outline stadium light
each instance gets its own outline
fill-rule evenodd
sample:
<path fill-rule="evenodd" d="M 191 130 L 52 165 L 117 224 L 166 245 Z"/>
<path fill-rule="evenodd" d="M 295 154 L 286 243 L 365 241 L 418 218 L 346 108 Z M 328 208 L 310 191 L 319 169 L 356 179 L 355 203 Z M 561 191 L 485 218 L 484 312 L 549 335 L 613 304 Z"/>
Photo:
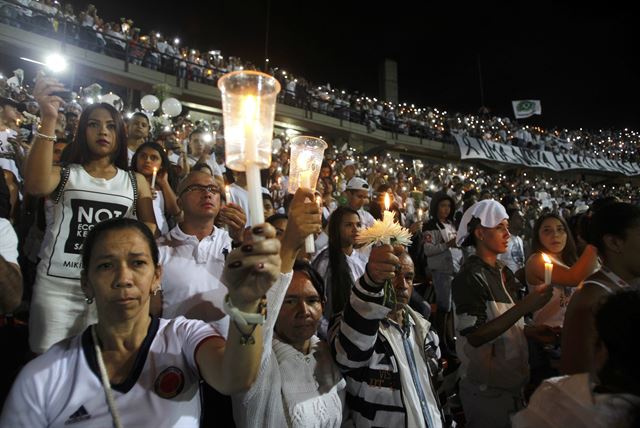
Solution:
<path fill-rule="evenodd" d="M 55 53 L 46 57 L 45 62 L 46 65 L 52 72 L 57 73 L 64 72 L 68 67 L 68 63 L 65 57 L 59 54 Z"/>

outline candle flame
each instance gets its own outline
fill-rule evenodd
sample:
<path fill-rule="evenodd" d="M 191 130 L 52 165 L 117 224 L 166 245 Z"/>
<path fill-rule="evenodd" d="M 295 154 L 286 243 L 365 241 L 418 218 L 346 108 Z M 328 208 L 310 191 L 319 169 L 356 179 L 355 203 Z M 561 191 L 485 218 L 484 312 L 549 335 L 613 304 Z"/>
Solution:
<path fill-rule="evenodd" d="M 244 97 L 242 105 L 243 118 L 247 120 L 252 120 L 255 118 L 257 110 L 257 98 L 254 96 L 248 95 Z"/>
<path fill-rule="evenodd" d="M 153 172 L 156 173 L 157 173 L 157 167 L 153 167 Z"/>
<path fill-rule="evenodd" d="M 385 193 L 384 200 L 385 210 L 387 210 L 388 211 L 390 207 L 390 198 L 389 193 Z"/>
<path fill-rule="evenodd" d="M 550 264 L 551 264 L 551 259 L 544 253 L 542 253 L 542 256 L 545 263 Z"/>

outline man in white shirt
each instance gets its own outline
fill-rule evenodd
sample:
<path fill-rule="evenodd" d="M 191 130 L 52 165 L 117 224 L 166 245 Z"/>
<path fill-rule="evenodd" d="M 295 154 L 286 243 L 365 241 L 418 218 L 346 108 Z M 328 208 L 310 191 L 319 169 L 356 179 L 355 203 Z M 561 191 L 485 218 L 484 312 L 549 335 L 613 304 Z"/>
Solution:
<path fill-rule="evenodd" d="M 228 329 L 228 319 L 222 311 L 224 295 L 228 292 L 220 280 L 226 255 L 231 251 L 233 243 L 240 244 L 245 223 L 245 215 L 237 205 L 230 204 L 221 208 L 221 190 L 215 179 L 209 174 L 193 171 L 178 186 L 178 204 L 183 211 L 184 220 L 167 234 L 159 239 L 159 247 L 160 263 L 163 267 L 162 295 L 155 296 L 152 302 L 152 311 L 165 318 L 173 318 L 181 315 L 191 319 L 198 319 L 214 324 L 216 328 L 226 336 Z M 225 224 L 229 231 L 215 226 L 216 216 L 221 224 Z"/>
<path fill-rule="evenodd" d="M 189 136 L 189 145 L 190 153 L 188 156 L 188 163 L 190 168 L 198 162 L 205 163 L 211 168 L 214 177 L 218 179 L 220 184 L 222 185 L 222 173 L 219 166 L 216 161 L 215 156 L 211 149 L 213 145 L 212 140 L 212 135 L 197 127 Z"/>
<path fill-rule="evenodd" d="M 348 206 L 357 211 L 363 228 L 367 228 L 373 225 L 375 220 L 373 216 L 362 207 L 369 201 L 369 189 L 370 187 L 366 180 L 359 177 L 352 177 L 347 184 L 346 191 L 348 202 Z"/>

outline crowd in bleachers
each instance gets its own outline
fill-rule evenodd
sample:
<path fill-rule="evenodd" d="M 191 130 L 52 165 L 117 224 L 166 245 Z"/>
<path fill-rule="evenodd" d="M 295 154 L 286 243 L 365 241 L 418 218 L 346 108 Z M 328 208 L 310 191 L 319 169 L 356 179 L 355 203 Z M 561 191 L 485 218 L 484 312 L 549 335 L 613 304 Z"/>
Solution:
<path fill-rule="evenodd" d="M 264 224 L 252 224 L 246 174 L 226 167 L 224 122 L 192 121 L 188 111 L 161 121 L 140 110 L 126 115 L 122 105 L 83 99 L 66 103 L 55 94 L 66 89 L 53 77 L 40 76 L 33 86 L 0 82 L 0 333 L 6 348 L 0 380 L 0 428 L 94 424 L 100 426 L 253 426 L 569 427 L 637 427 L 640 411 L 640 380 L 636 360 L 639 291 L 640 193 L 632 178 L 587 179 L 560 174 L 547 177 L 530 168 L 500 171 L 500 165 L 416 159 L 385 151 L 359 152 L 344 142 L 329 145 L 314 187 L 289 194 L 291 130 L 274 132 L 271 164 L 261 175 Z M 577 130 L 549 134 L 502 119 L 399 106 L 312 85 L 279 70 L 271 70 L 282 83 L 282 102 L 363 123 L 369 128 L 446 140 L 452 131 L 542 149 L 605 153 L 593 134 Z M 94 30 L 101 29 L 104 53 L 113 52 L 108 38 L 123 40 L 125 56 L 134 50 L 131 20 L 106 24 L 91 5 L 79 15 L 55 2 L 0 3 L 3 21 L 57 32 L 65 16 L 77 26 L 78 41 L 95 50 Z M 392 221 L 405 228 L 406 245 L 362 245 L 360 233 Z M 158 36 L 137 55 L 142 66 L 165 68 L 164 57 L 151 58 Z M 173 45 L 171 65 L 195 79 L 192 66 Z M 236 59 L 216 65 L 215 74 L 244 66 Z M 616 143 L 633 152 L 633 133 L 626 131 Z M 306 236 L 313 235 L 315 251 L 306 250 Z M 132 33 L 119 37 L 124 22 Z M 20 6 L 22 17 L 8 16 Z M 202 64 L 201 79 L 212 64 Z"/>
<path fill-rule="evenodd" d="M 405 103 L 396 104 L 360 93 L 336 88 L 329 83 L 318 84 L 287 71 L 283 65 L 269 64 L 267 72 L 278 78 L 282 85 L 280 102 L 364 125 L 370 133 L 380 129 L 399 134 L 450 142 L 454 132 L 496 142 L 534 149 L 634 162 L 639 159 L 640 136 L 637 131 L 626 129 L 582 129 L 574 130 L 559 128 L 545 129 L 541 127 L 522 124 L 515 120 L 493 116 L 486 107 L 482 107 L 477 114 L 449 112 L 441 108 L 416 106 Z M 74 12 L 71 3 L 62 5 L 56 1 L 16 0 L 15 2 L 3 1 L 0 7 L 0 22 L 63 38 L 69 42 L 152 69 L 175 75 L 181 79 L 216 85 L 218 78 L 228 71 L 260 69 L 260 66 L 236 56 L 224 57 L 219 49 L 202 49 L 188 46 L 178 37 L 172 38 L 157 32 L 135 27 L 133 20 L 126 18 L 110 21 L 99 16 L 96 7 L 90 3 L 84 11 Z"/>

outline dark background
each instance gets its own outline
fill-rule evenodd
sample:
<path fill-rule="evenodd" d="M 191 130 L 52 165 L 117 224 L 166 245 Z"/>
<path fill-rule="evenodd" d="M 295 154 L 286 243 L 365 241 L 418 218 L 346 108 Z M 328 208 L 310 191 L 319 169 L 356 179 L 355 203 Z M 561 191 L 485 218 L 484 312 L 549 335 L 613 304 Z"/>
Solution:
<path fill-rule="evenodd" d="M 273 0 L 253 1 L 197 1 L 165 2 L 141 0 L 127 2 L 104 0 L 94 0 L 100 16 L 107 21 L 128 17 L 145 33 L 156 31 L 171 39 L 179 36 L 183 45 L 203 50 L 220 49 L 225 57 L 237 56 L 263 67 L 268 20 L 268 55 L 272 64 L 317 83 L 331 83 L 332 87 L 378 97 L 378 68 L 384 57 L 398 61 L 400 101 L 455 112 L 476 113 L 481 105 L 480 70 L 484 89 L 484 103 L 493 114 L 512 117 L 511 99 L 541 99 L 543 115 L 527 119 L 524 123 L 573 129 L 624 128 L 640 129 L 640 91 L 637 34 L 632 24 L 637 15 L 631 12 L 632 6 L 601 2 L 593 6 L 547 1 L 467 5 L 460 2 L 386 2 L 322 1 L 290 2 Z M 77 13 L 87 2 L 73 1 Z"/>

